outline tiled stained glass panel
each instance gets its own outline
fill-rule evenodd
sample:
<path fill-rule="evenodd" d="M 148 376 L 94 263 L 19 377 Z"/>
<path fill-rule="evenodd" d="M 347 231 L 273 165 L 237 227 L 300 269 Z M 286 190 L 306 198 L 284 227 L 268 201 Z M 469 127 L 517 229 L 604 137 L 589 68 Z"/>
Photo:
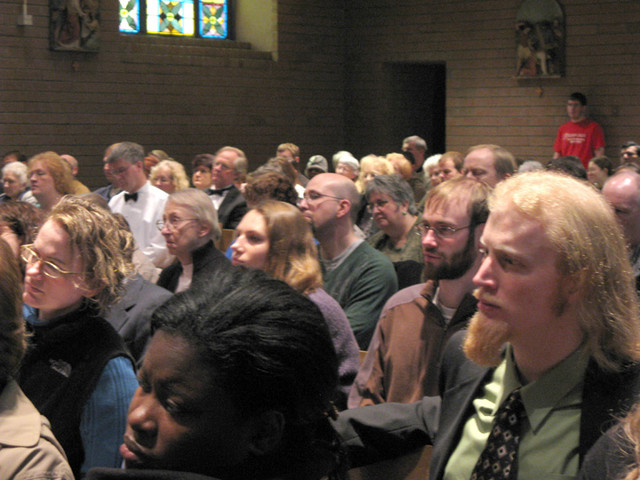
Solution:
<path fill-rule="evenodd" d="M 182 36 L 198 36 L 203 38 L 222 39 L 228 38 L 229 33 L 228 0 L 119 0 L 120 12 L 120 20 L 119 31 L 126 33 L 143 33 Z"/>
<path fill-rule="evenodd" d="M 227 0 L 200 0 L 200 17 L 199 34 L 204 38 L 226 38 L 228 33 Z"/>
<path fill-rule="evenodd" d="M 195 24 L 194 13 L 194 0 L 147 0 L 147 33 L 154 34 L 182 35 L 193 36 Z"/>
<path fill-rule="evenodd" d="M 138 33 L 140 30 L 140 4 L 139 0 L 119 0 L 120 8 L 120 18 L 119 31 L 127 33 Z"/>

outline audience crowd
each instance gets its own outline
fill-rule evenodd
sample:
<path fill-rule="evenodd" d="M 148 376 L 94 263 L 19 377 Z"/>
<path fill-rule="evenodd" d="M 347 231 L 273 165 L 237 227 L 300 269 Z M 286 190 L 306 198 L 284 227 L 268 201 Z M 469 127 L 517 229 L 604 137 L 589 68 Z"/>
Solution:
<path fill-rule="evenodd" d="M 27 158 L 14 150 L 3 157 L 0 205 L 0 440 L 0 478 L 42 479 L 346 479 L 348 469 L 398 457 L 426 446 L 432 448 L 429 479 L 567 478 L 629 480 L 640 476 L 640 145 L 630 141 L 621 146 L 619 160 L 606 158 L 603 128 L 587 116 L 587 97 L 576 91 L 567 100 L 568 122 L 560 127 L 547 163 L 516 158 L 502 146 L 488 143 L 431 155 L 423 137 L 407 136 L 395 151 L 356 157 L 348 151 L 302 158 L 299 146 L 284 142 L 251 173 L 243 150 L 227 145 L 181 164 L 164 151 L 125 141 L 108 146 L 102 157 L 107 185 L 91 193 L 76 177 L 81 166 L 73 155 L 46 151 Z"/>

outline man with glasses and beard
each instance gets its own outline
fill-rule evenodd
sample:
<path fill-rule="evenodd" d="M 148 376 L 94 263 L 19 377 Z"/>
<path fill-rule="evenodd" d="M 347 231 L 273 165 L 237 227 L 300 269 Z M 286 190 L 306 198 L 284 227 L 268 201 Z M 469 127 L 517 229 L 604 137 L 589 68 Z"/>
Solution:
<path fill-rule="evenodd" d="M 407 453 L 427 444 L 433 445 L 429 476 L 431 480 L 456 479 L 576 478 L 585 455 L 603 433 L 632 406 L 640 391 L 640 308 L 622 231 L 604 197 L 587 184 L 560 173 L 533 172 L 513 176 L 498 184 L 489 199 L 489 215 L 480 239 L 482 261 L 473 281 L 477 288 L 478 310 L 469 323 L 468 332 L 455 333 L 445 347 L 440 370 L 440 396 L 428 396 L 413 404 L 383 404 L 343 411 L 334 425 L 348 445 L 352 464 L 356 466 Z"/>
<path fill-rule="evenodd" d="M 389 299 L 383 310 L 364 361 L 359 371 L 349 398 L 349 408 L 388 402 L 410 403 L 419 400 L 426 395 L 438 395 L 438 375 L 442 353 L 447 340 L 456 332 L 466 327 L 469 319 L 476 311 L 472 279 L 480 266 L 479 242 L 488 214 L 487 200 L 491 190 L 487 184 L 471 178 L 457 177 L 434 188 L 427 194 L 422 222 L 418 225 L 425 265 L 424 276 L 426 282 L 403 289 Z"/>

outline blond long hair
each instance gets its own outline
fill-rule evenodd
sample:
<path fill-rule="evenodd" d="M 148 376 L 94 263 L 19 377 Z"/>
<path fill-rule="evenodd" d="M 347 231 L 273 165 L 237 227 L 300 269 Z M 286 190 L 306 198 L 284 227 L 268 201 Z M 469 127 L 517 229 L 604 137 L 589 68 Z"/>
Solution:
<path fill-rule="evenodd" d="M 322 286 L 322 277 L 320 265 L 317 256 L 317 250 L 310 226 L 297 208 L 290 204 L 277 201 L 267 201 L 258 205 L 254 210 L 262 215 L 266 222 L 269 241 L 269 248 L 267 264 L 264 270 L 273 277 L 283 281 L 299 292 L 306 295 Z"/>
<path fill-rule="evenodd" d="M 489 202 L 490 211 L 514 209 L 523 215 L 538 221 L 544 226 L 546 236 L 558 252 L 558 271 L 565 276 L 574 275 L 580 282 L 581 294 L 578 309 L 579 324 L 586 338 L 588 351 L 601 368 L 611 371 L 619 371 L 626 363 L 640 361 L 640 308 L 631 266 L 622 231 L 615 218 L 613 211 L 602 195 L 587 183 L 562 174 L 550 172 L 530 172 L 516 175 L 498 184 Z"/>

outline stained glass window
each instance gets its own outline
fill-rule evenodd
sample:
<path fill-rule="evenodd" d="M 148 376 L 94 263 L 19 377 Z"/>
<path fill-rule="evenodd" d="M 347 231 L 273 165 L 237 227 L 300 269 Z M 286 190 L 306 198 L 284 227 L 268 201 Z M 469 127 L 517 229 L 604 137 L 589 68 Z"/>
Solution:
<path fill-rule="evenodd" d="M 198 36 L 204 38 L 212 38 L 223 39 L 228 37 L 228 0 L 120 0 L 120 18 L 119 31 L 126 33 L 142 33 L 178 36 Z"/>

